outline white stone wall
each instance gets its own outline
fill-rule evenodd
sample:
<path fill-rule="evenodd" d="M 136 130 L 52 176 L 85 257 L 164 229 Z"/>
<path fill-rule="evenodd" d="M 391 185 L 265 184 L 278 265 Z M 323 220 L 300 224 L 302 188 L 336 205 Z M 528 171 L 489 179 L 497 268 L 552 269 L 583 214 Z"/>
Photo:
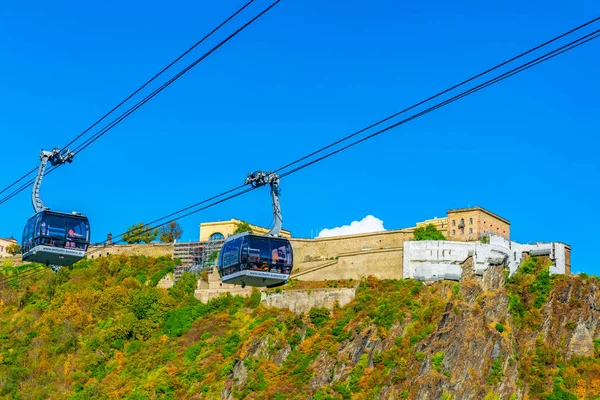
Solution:
<path fill-rule="evenodd" d="M 403 277 L 426 281 L 449 280 L 459 280 L 462 272 L 461 266 L 468 257 L 473 257 L 474 274 L 482 275 L 490 266 L 504 264 L 508 266 L 510 277 L 516 272 L 521 263 L 523 252 L 528 252 L 532 255 L 546 255 L 554 262 L 550 269 L 550 274 L 564 274 L 566 270 L 565 253 L 565 245 L 561 243 L 548 243 L 520 244 L 499 236 L 491 235 L 489 243 L 471 242 L 441 241 L 405 241 L 404 246 L 404 262 Z"/>

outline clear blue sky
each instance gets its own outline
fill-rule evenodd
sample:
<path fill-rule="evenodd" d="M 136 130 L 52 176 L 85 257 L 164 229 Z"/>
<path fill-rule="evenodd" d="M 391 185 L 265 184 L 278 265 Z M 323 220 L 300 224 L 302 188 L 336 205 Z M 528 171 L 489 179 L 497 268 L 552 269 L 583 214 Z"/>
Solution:
<path fill-rule="evenodd" d="M 246 174 L 254 169 L 273 169 L 584 22 L 600 15 L 599 1 L 512 1 L 493 5 L 483 2 L 399 2 L 390 0 L 350 1 L 283 0 L 276 8 L 188 74 L 45 181 L 43 196 L 52 209 L 84 211 L 91 219 L 94 241 L 104 240 L 107 232 L 119 233 L 132 223 L 151 220 L 242 183 Z M 371 214 L 383 220 L 387 230 L 411 226 L 418 220 L 445 215 L 446 209 L 480 205 L 508 218 L 512 224 L 512 238 L 520 242 L 561 240 L 573 246 L 573 270 L 599 274 L 596 220 L 600 213 L 598 180 L 600 39 L 281 181 L 284 226 L 303 238 L 319 230 L 347 224 Z M 35 165 L 40 149 L 63 145 L 236 9 L 243 1 L 198 2 L 189 0 L 159 1 L 47 2 L 37 1 L 0 3 L 0 134 L 3 152 L 0 179 L 2 188 Z M 267 226 L 271 220 L 269 194 L 265 188 L 183 220 L 184 239 L 197 239 L 199 222 L 236 217 Z M 23 224 L 32 213 L 28 191 L 0 206 L 0 236 L 20 236 Z"/>

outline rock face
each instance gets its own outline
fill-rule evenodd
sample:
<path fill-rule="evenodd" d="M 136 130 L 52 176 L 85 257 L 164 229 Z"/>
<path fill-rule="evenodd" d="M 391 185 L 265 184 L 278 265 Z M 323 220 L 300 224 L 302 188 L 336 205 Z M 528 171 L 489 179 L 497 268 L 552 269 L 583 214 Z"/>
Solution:
<path fill-rule="evenodd" d="M 390 368 L 387 376 L 378 386 L 377 398 L 384 399 L 408 398 L 413 399 L 482 399 L 488 397 L 504 399 L 522 399 L 543 398 L 552 391 L 552 380 L 545 381 L 541 386 L 533 377 L 529 382 L 528 374 L 538 368 L 542 359 L 544 368 L 555 369 L 561 358 L 567 362 L 574 356 L 593 357 L 600 338 L 598 280 L 584 280 L 576 278 L 558 278 L 544 306 L 531 311 L 537 327 L 531 328 L 515 322 L 511 311 L 511 294 L 507 288 L 506 274 L 501 266 L 489 268 L 482 276 L 466 273 L 459 284 L 439 282 L 431 286 L 438 300 L 443 300 L 443 307 L 432 320 L 436 322 L 433 331 L 416 345 L 410 357 L 401 359 L 400 367 Z M 314 389 L 328 385 L 335 387 L 340 384 L 348 385 L 361 362 L 365 361 L 365 371 L 375 367 L 373 360 L 380 354 L 406 344 L 407 327 L 413 323 L 410 316 L 401 323 L 396 323 L 384 334 L 372 324 L 353 331 L 349 339 L 342 343 L 334 356 L 322 351 L 312 365 L 315 373 L 310 386 Z M 594 383 L 589 383 L 590 387 L 600 384 L 600 374 Z M 586 384 L 580 380 L 577 384 L 581 387 Z M 553 355 L 545 356 L 547 349 Z"/>

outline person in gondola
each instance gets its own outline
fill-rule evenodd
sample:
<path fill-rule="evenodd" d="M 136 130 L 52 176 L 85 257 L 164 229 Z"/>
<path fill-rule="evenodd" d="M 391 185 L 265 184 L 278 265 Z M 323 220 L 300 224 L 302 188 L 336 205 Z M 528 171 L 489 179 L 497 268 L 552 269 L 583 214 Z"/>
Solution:
<path fill-rule="evenodd" d="M 50 240 L 46 237 L 49 235 L 49 231 L 48 224 L 44 221 L 42 220 L 40 224 L 40 229 L 41 243 L 46 245 L 50 245 L 52 244 Z"/>
<path fill-rule="evenodd" d="M 71 228 L 72 229 L 69 229 L 67 233 L 68 233 L 66 245 L 66 247 L 75 248 L 76 246 L 75 239 L 77 235 L 76 235 L 75 231 Z"/>

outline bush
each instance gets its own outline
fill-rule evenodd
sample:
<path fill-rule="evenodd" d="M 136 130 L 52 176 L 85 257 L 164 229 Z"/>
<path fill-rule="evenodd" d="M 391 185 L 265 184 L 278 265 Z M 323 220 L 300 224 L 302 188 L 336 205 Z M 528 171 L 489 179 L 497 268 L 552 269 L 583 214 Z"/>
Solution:
<path fill-rule="evenodd" d="M 414 230 L 414 241 L 429 240 L 446 240 L 445 236 L 439 231 L 437 229 L 433 224 L 429 224 L 425 227 L 420 227 Z"/>
<path fill-rule="evenodd" d="M 223 358 L 226 358 L 234 354 L 238 347 L 241 341 L 241 336 L 236 332 L 234 332 L 226 337 L 224 345 L 225 344 L 223 352 Z"/>
<path fill-rule="evenodd" d="M 135 340 L 130 343 L 127 346 L 125 350 L 125 353 L 129 355 L 133 354 L 137 352 L 141 346 L 141 342 L 136 340 Z"/>
<path fill-rule="evenodd" d="M 330 313 L 329 309 L 322 307 L 314 307 L 310 309 L 309 314 L 312 323 L 319 327 L 323 326 L 329 319 Z"/>
<path fill-rule="evenodd" d="M 131 304 L 131 309 L 134 315 L 139 319 L 144 319 L 149 317 L 157 312 L 159 307 L 158 303 L 160 294 L 156 290 L 152 289 L 148 289 L 140 292 L 134 295 Z"/>
<path fill-rule="evenodd" d="M 458 284 L 454 284 L 452 288 L 454 296 L 458 296 L 460 289 L 460 285 Z"/>
<path fill-rule="evenodd" d="M 437 371 L 440 372 L 441 370 L 441 366 L 445 355 L 446 354 L 442 351 L 435 353 L 432 357 L 433 368 Z"/>
<path fill-rule="evenodd" d="M 193 362 L 200 353 L 202 348 L 202 343 L 197 343 L 187 348 L 184 352 L 184 360 L 187 362 Z"/>
<path fill-rule="evenodd" d="M 169 293 L 175 300 L 180 300 L 188 296 L 193 296 L 197 285 L 197 278 L 195 274 L 187 272 L 187 273 L 182 274 L 180 278 L 175 283 L 173 287 L 169 288 Z"/>
<path fill-rule="evenodd" d="M 259 290 L 255 287 L 253 287 L 251 295 L 248 297 L 247 302 L 247 307 L 255 309 L 256 308 L 260 305 L 261 301 L 261 294 Z"/>
<path fill-rule="evenodd" d="M 503 375 L 502 362 L 500 358 L 501 357 L 497 357 L 494 361 L 489 375 L 488 376 L 487 380 L 488 384 L 493 385 L 501 381 Z"/>
<path fill-rule="evenodd" d="M 495 326 L 495 328 L 498 332 L 502 333 L 503 332 L 505 328 L 504 327 L 501 323 L 497 323 Z"/>

